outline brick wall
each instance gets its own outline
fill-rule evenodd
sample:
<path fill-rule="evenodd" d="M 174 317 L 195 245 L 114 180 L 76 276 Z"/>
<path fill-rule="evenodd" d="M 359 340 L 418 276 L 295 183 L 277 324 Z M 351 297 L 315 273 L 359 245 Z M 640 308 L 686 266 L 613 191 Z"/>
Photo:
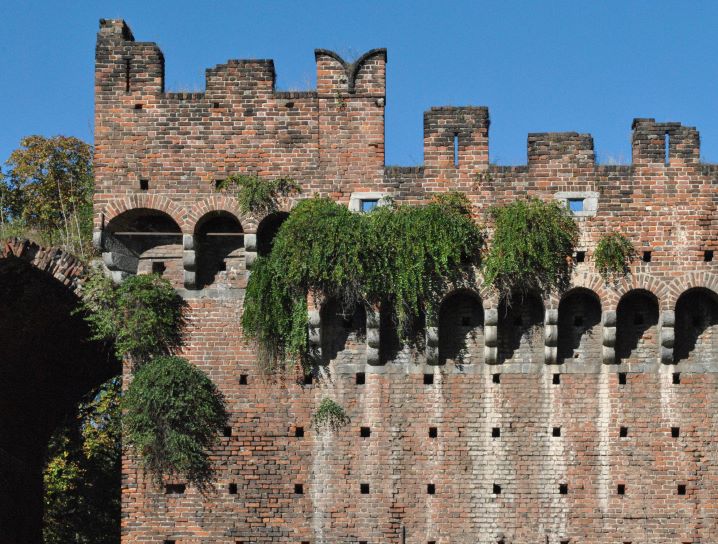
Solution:
<path fill-rule="evenodd" d="M 718 406 L 718 277 L 709 253 L 718 246 L 717 166 L 700 163 L 699 133 L 691 127 L 645 119 L 634 120 L 632 165 L 596 165 L 592 136 L 574 133 L 529 134 L 526 165 L 505 167 L 489 164 L 489 110 L 481 107 L 434 107 L 424 115 L 425 164 L 419 167 L 384 166 L 385 50 L 372 50 L 350 64 L 328 50 L 316 50 L 317 91 L 297 93 L 277 92 L 272 60 L 235 60 L 208 70 L 205 93 L 166 93 L 162 51 L 153 43 L 137 42 L 122 20 L 101 21 L 96 54 L 96 156 L 95 238 L 114 277 L 157 270 L 173 281 L 191 307 L 186 356 L 210 375 L 227 397 L 233 420 L 214 453 L 217 469 L 216 490 L 205 497 L 192 487 L 170 495 L 148 483 L 130 455 L 123 462 L 123 543 L 398 542 L 416 543 L 713 542 L 717 533 L 718 426 L 712 415 Z M 486 221 L 488 206 L 532 195 L 546 199 L 585 198 L 586 211 L 577 214 L 585 260 L 576 266 L 570 292 L 543 300 L 532 296 L 506 307 L 482 285 L 446 296 L 437 328 L 418 323 L 415 343 L 400 346 L 385 309 L 354 313 L 331 302 L 311 311 L 311 340 L 324 361 L 309 384 L 293 373 L 270 379 L 256 371 L 256 347 L 244 342 L 239 324 L 246 281 L 255 255 L 271 249 L 271 235 L 283 217 L 242 216 L 234 197 L 214 190 L 215 181 L 234 173 L 294 177 L 303 187 L 302 199 L 318 193 L 348 204 L 352 193 L 369 192 L 392 195 L 399 203 L 424 203 L 437 191 L 460 190 L 469 195 L 477 221 Z M 620 228 L 647 259 L 634 263 L 630 277 L 608 286 L 596 274 L 591 255 L 601 233 Z M 352 421 L 338 432 L 319 434 L 311 426 L 311 415 L 325 396 L 342 403 Z"/>

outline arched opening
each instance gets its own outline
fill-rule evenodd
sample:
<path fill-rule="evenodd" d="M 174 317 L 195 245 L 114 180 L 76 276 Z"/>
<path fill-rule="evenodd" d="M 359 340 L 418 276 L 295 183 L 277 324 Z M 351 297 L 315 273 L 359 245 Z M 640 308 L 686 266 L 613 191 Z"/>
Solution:
<path fill-rule="evenodd" d="M 403 363 L 414 361 L 419 354 L 424 351 L 425 343 L 425 316 L 423 312 L 412 321 L 408 329 L 404 333 L 404 339 L 399 333 L 393 314 L 393 305 L 388 301 L 384 301 L 380 308 L 380 325 L 379 329 L 380 339 L 379 358 L 382 365 L 390 362 Z"/>
<path fill-rule="evenodd" d="M 718 294 L 704 288 L 694 288 L 683 293 L 678 300 L 676 306 L 675 339 L 674 358 L 676 362 L 684 361 L 695 363 L 702 363 L 715 362 L 718 351 Z"/>
<path fill-rule="evenodd" d="M 581 363 L 592 361 L 600 361 L 602 352 L 601 321 L 601 304 L 597 295 L 592 291 L 582 288 L 572 290 L 563 297 L 558 307 L 558 334 L 557 355 L 559 364 L 572 361 Z"/>
<path fill-rule="evenodd" d="M 543 303 L 537 295 L 533 294 L 520 295 L 516 294 L 511 299 L 510 305 L 504 297 L 499 304 L 498 327 L 498 357 L 500 363 L 538 363 L 544 361 L 544 308 Z"/>
<path fill-rule="evenodd" d="M 218 283 L 227 284 L 243 266 L 244 252 L 244 236 L 241 224 L 235 216 L 227 212 L 217 211 L 208 214 L 201 218 L 195 229 L 195 245 L 197 269 L 196 274 L 198 288 L 203 288 Z"/>
<path fill-rule="evenodd" d="M 106 345 L 90 339 L 91 335 L 82 317 L 72 312 L 77 308 L 78 298 L 70 289 L 47 273 L 18 258 L 0 256 L 0 368 L 0 523 L 3 542 L 37 544 L 42 543 L 43 513 L 43 473 L 49 440 L 55 430 L 74 409 L 83 397 L 111 377 L 120 373 L 120 365 Z"/>
<path fill-rule="evenodd" d="M 322 361 L 325 365 L 332 362 L 343 363 L 364 363 L 366 356 L 366 312 L 362 305 L 355 305 L 351 307 L 345 307 L 335 299 L 329 299 L 323 304 L 320 312 Z"/>
<path fill-rule="evenodd" d="M 657 298 L 651 292 L 641 289 L 635 289 L 625 294 L 619 302 L 617 310 L 616 353 L 617 362 L 624 363 L 647 362 L 653 362 L 657 360 L 659 343 L 658 332 L 659 308 Z"/>
<path fill-rule="evenodd" d="M 289 213 L 285 212 L 276 212 L 266 216 L 259 224 L 257 230 L 257 253 L 261 256 L 266 256 L 271 252 L 276 235 L 284 221 L 289 217 Z"/>
<path fill-rule="evenodd" d="M 484 312 L 480 299 L 475 294 L 465 291 L 458 291 L 451 294 L 442 302 L 439 313 L 439 364 L 453 363 L 459 365 L 484 362 Z"/>
<path fill-rule="evenodd" d="M 180 286 L 183 282 L 182 249 L 182 233 L 176 222 L 167 214 L 161 211 L 147 208 L 137 208 L 123 213 L 110 221 L 105 230 L 103 244 L 104 251 L 112 254 L 111 270 L 131 274 L 141 274 L 156 273 L 168 278 L 173 284 Z"/>

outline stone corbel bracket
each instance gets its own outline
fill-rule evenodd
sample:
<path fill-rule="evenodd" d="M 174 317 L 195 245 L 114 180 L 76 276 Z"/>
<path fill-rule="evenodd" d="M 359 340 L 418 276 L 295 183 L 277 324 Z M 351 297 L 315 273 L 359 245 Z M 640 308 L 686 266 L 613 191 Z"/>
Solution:
<path fill-rule="evenodd" d="M 308 313 L 308 345 L 310 353 L 319 358 L 321 357 L 321 319 L 319 310 L 310 310 Z"/>
<path fill-rule="evenodd" d="M 247 270 L 251 269 L 257 257 L 257 238 L 256 234 L 252 233 L 244 234 L 245 258 L 245 265 Z"/>
<path fill-rule="evenodd" d="M 675 312 L 671 310 L 662 311 L 661 318 L 660 334 L 661 354 L 661 362 L 664 364 L 673 364 L 674 360 L 675 322 Z"/>
<path fill-rule="evenodd" d="M 184 280 L 184 286 L 188 289 L 194 289 L 196 286 L 196 254 L 194 246 L 194 235 L 184 234 L 183 237 L 183 258 Z"/>
<path fill-rule="evenodd" d="M 434 365 L 439 364 L 439 331 L 438 327 L 434 326 L 426 328 L 426 358 L 427 364 Z"/>
<path fill-rule="evenodd" d="M 485 340 L 484 353 L 484 359 L 486 364 L 496 364 L 498 361 L 498 309 L 494 308 L 485 310 L 484 325 L 484 336 Z"/>
<path fill-rule="evenodd" d="M 602 317 L 602 338 L 603 342 L 602 353 L 602 359 L 604 364 L 614 364 L 616 361 L 615 347 L 616 343 L 616 327 L 617 319 L 615 311 L 604 311 Z"/>
<path fill-rule="evenodd" d="M 380 365 L 380 314 L 377 308 L 374 308 L 367 311 L 366 316 L 366 340 L 367 344 L 366 355 L 367 363 L 370 365 Z"/>
<path fill-rule="evenodd" d="M 558 309 L 547 309 L 545 313 L 545 346 L 544 350 L 545 354 L 545 364 L 557 364 L 557 358 L 558 326 Z"/>

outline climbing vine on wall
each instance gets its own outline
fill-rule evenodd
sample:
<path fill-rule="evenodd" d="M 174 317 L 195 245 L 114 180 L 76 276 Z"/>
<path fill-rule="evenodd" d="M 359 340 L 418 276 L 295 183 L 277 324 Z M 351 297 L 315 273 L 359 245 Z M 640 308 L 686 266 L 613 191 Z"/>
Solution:
<path fill-rule="evenodd" d="M 572 267 L 572 255 L 578 239 L 579 230 L 569 211 L 557 202 L 546 202 L 536 199 L 514 201 L 508 205 L 492 207 L 490 214 L 494 221 L 494 233 L 489 250 L 484 259 L 483 268 L 485 282 L 495 287 L 501 295 L 510 299 L 512 295 L 533 292 L 544 294 L 556 289 L 565 288 L 568 284 Z"/>
<path fill-rule="evenodd" d="M 596 246 L 593 257 L 596 268 L 606 282 L 616 281 L 628 274 L 631 261 L 635 258 L 636 252 L 633 246 L 626 236 L 618 232 L 613 232 L 602 236 Z"/>
<path fill-rule="evenodd" d="M 270 255 L 257 259 L 248 283 L 242 320 L 243 330 L 247 336 L 259 342 L 261 363 L 271 372 L 283 363 L 298 358 L 307 362 L 307 295 L 312 294 L 317 302 L 325 298 L 334 298 L 347 310 L 358 304 L 368 306 L 389 302 L 400 333 L 407 331 L 416 317 L 425 313 L 430 320 L 447 285 L 469 280 L 483 245 L 484 233 L 471 219 L 469 202 L 464 195 L 449 193 L 424 206 L 382 206 L 367 214 L 352 213 L 344 206 L 326 198 L 314 198 L 301 201 L 279 230 Z"/>
<path fill-rule="evenodd" d="M 296 181 L 290 178 L 282 177 L 272 180 L 266 180 L 257 176 L 235 174 L 218 183 L 217 189 L 236 193 L 241 213 L 245 214 L 250 213 L 260 216 L 279 210 L 279 198 L 301 193 L 301 187 Z"/>
<path fill-rule="evenodd" d="M 168 281 L 156 275 L 131 276 L 117 286 L 99 271 L 94 271 L 84 282 L 81 309 L 96 339 L 113 342 L 117 355 L 131 362 L 134 375 L 122 400 L 124 438 L 140 457 L 144 466 L 158 483 L 167 475 L 183 475 L 189 482 L 204 488 L 212 475 L 208 452 L 228 418 L 222 396 L 208 377 L 185 359 L 171 355 L 181 346 L 184 323 L 184 303 Z"/>

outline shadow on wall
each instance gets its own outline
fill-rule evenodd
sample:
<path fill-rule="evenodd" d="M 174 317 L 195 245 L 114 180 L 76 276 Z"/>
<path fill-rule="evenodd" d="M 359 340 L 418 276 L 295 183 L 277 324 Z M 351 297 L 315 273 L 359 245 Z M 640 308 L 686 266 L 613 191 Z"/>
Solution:
<path fill-rule="evenodd" d="M 602 349 L 601 324 L 601 304 L 597 295 L 588 289 L 577 288 L 568 292 L 561 300 L 558 310 L 558 329 L 557 360 L 559 364 L 573 361 L 582 363 L 594 360 L 600 360 Z"/>
<path fill-rule="evenodd" d="M 480 298 L 473 293 L 466 291 L 458 291 L 451 294 L 442 302 L 439 313 L 439 364 L 453 363 L 459 366 L 472 363 L 480 363 L 484 361 L 484 312 Z"/>
<path fill-rule="evenodd" d="M 510 305 L 505 298 L 499 303 L 498 316 L 498 332 L 499 362 L 537 363 L 543 362 L 544 334 L 543 326 L 544 322 L 544 306 L 540 298 L 534 294 L 520 295 L 516 294 L 511 299 Z"/>
<path fill-rule="evenodd" d="M 345 307 L 335 299 L 330 299 L 323 304 L 320 312 L 321 326 L 321 339 L 322 363 L 326 365 L 336 360 L 340 362 L 349 362 L 355 354 L 364 354 L 365 350 L 366 328 L 366 313 L 364 308 L 358 304 L 353 307 Z"/>
<path fill-rule="evenodd" d="M 217 211 L 206 215 L 199 221 L 195 229 L 197 260 L 197 288 L 201 289 L 213 284 L 229 271 L 237 271 L 244 268 L 244 238 L 242 226 L 238 219 L 230 213 Z"/>
<path fill-rule="evenodd" d="M 700 363 L 715 361 L 718 356 L 718 296 L 709 290 L 701 288 L 695 288 L 687 291 L 681 295 L 676 304 L 676 321 L 675 328 L 676 340 L 674 354 L 675 362 L 686 361 Z"/>
<path fill-rule="evenodd" d="M 659 342 L 658 334 L 659 308 L 657 297 L 648 291 L 640 289 L 635 289 L 625 294 L 620 300 L 617 309 L 616 363 L 653 361 L 657 359 Z"/>

